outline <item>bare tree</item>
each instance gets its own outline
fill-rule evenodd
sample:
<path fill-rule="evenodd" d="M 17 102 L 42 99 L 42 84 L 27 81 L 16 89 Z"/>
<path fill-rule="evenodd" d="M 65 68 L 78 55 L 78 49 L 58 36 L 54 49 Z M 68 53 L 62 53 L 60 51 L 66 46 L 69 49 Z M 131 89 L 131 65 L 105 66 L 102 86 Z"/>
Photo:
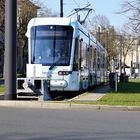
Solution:
<path fill-rule="evenodd" d="M 125 2 L 121 4 L 121 8 L 119 12 L 117 12 L 117 13 L 126 15 L 128 18 L 129 28 L 130 26 L 133 32 L 134 30 L 136 34 L 137 33 L 139 36 L 140 34 L 140 0 L 126 0 Z"/>
<path fill-rule="evenodd" d="M 123 67 L 123 71 L 125 72 L 125 67 L 127 67 L 126 63 L 126 59 L 128 55 L 129 55 L 132 50 L 133 47 L 135 43 L 136 38 L 135 36 L 129 29 L 125 24 L 124 27 L 120 30 L 122 31 L 118 32 L 118 37 L 119 35 L 118 43 L 119 49 L 120 53 L 119 51 L 121 62 L 122 62 L 121 66 Z"/>
<path fill-rule="evenodd" d="M 27 30 L 27 26 L 30 19 L 37 16 L 37 9 L 39 8 L 41 9 L 41 13 L 40 16 L 55 16 L 58 14 L 53 14 L 50 9 L 40 6 L 43 4 L 38 0 L 18 0 L 18 8 L 17 29 L 17 66 L 18 72 L 23 72 L 25 69 L 25 64 L 27 61 L 27 39 L 25 35 L 25 34 Z M 1 31 L 3 36 L 4 36 L 5 20 L 5 16 L 4 18 L 5 12 L 5 0 L 0 0 L 0 14 L 1 12 L 0 21 L 0 33 Z M 3 49 L 0 50 L 0 57 L 2 56 L 3 60 L 5 58 L 1 55 L 4 55 L 4 46 Z"/>
<path fill-rule="evenodd" d="M 123 58 L 122 63 L 123 70 L 125 73 L 126 63 L 126 59 L 127 55 L 131 52 L 132 48 L 132 47 L 134 44 L 135 39 L 130 36 L 126 36 L 124 33 L 122 36 L 122 41 L 120 42 L 121 44 L 122 60 Z"/>
<path fill-rule="evenodd" d="M 5 15 L 4 17 L 5 13 L 5 0 L 0 0 L 0 14 L 1 12 L 0 21 L 0 32 L 1 30 L 3 34 L 4 32 L 4 25 Z"/>
<path fill-rule="evenodd" d="M 25 64 L 27 61 L 27 39 L 25 35 L 25 34 L 27 30 L 27 26 L 30 19 L 37 16 L 37 10 L 39 7 L 35 5 L 31 2 L 28 0 L 18 0 L 18 10 L 17 27 L 17 68 L 18 72 L 20 72 L 24 73 L 25 71 Z"/>
<path fill-rule="evenodd" d="M 37 16 L 37 10 L 40 9 L 41 9 L 42 12 L 38 15 L 43 17 L 45 16 L 49 16 L 53 15 L 51 11 L 47 8 L 41 7 L 39 7 L 41 4 L 39 0 L 32 0 L 31 2 L 26 0 L 25 0 L 23 4 L 23 1 L 19 0 L 19 4 L 18 19 L 18 27 L 17 38 L 18 36 L 17 45 L 18 43 L 17 50 L 18 50 L 17 57 L 18 58 L 17 61 L 17 67 L 19 72 L 25 73 L 25 69 L 27 61 L 27 56 L 28 58 L 27 51 L 27 39 L 25 35 L 26 31 L 27 31 L 27 27 L 28 23 L 29 22 L 31 18 L 33 18 Z"/>
<path fill-rule="evenodd" d="M 59 16 L 58 13 L 53 13 L 51 10 L 51 9 L 44 7 L 45 8 L 41 8 L 38 14 L 38 17 L 58 17 Z"/>
<path fill-rule="evenodd" d="M 98 15 L 94 16 L 92 20 L 93 24 L 93 28 L 94 26 L 97 30 L 98 27 L 101 27 L 103 30 L 103 28 L 107 28 L 110 27 L 110 23 L 107 17 L 103 15 Z"/>
<path fill-rule="evenodd" d="M 117 47 L 117 43 L 116 38 L 117 40 L 117 34 L 113 26 L 111 26 L 109 21 L 108 18 L 102 15 L 97 15 L 99 16 L 95 16 L 92 21 L 93 23 L 93 28 L 92 32 L 95 36 L 96 34 L 96 37 L 101 44 L 106 48 L 108 55 L 108 60 L 107 58 L 108 63 L 108 67 L 110 70 L 110 63 L 111 65 L 110 61 L 113 60 L 115 61 L 118 55 Z"/>

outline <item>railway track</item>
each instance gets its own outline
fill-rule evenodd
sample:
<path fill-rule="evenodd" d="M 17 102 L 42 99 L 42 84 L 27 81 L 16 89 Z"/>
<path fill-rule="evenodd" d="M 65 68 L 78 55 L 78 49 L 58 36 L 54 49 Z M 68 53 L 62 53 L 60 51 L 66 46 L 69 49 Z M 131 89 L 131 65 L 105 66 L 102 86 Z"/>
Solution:
<path fill-rule="evenodd" d="M 68 91 L 70 92 L 62 91 L 58 91 L 52 92 L 52 91 L 49 93 L 51 97 L 52 102 L 53 101 L 59 101 L 68 100 L 73 98 L 81 94 L 85 93 L 85 91 L 78 91 L 80 92 L 76 91 Z M 25 97 L 23 93 L 23 96 L 18 96 L 18 100 L 39 100 L 38 96 L 29 96 L 28 93 Z M 100 85 L 89 88 L 86 92 L 90 92 L 95 90 L 103 86 L 102 84 Z"/>
<path fill-rule="evenodd" d="M 51 100 L 54 101 L 61 101 L 70 99 L 75 97 L 76 96 L 77 96 L 83 93 L 84 92 L 64 92 L 60 91 L 62 92 L 58 91 L 54 91 L 56 92 L 51 92 L 49 93 L 51 97 Z M 17 100 L 39 100 L 39 97 L 38 96 L 34 96 L 30 94 L 26 94 L 23 93 L 19 94 L 18 93 Z"/>
<path fill-rule="evenodd" d="M 83 93 L 85 93 L 80 91 L 79 93 L 78 91 L 76 92 L 70 91 L 72 92 L 64 92 L 60 91 L 62 92 L 51 92 L 50 94 L 52 98 L 52 100 L 60 101 L 63 100 L 67 100 L 75 97 Z"/>

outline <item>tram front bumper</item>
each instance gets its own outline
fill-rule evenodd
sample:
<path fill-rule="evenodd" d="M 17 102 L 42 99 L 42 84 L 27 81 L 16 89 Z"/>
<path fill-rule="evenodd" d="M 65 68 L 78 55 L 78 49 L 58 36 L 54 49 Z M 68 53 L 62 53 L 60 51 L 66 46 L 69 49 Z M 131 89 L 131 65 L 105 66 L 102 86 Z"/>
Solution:
<path fill-rule="evenodd" d="M 68 84 L 67 81 L 63 80 L 50 80 L 50 87 L 55 88 L 66 88 Z"/>
<path fill-rule="evenodd" d="M 29 93 L 35 93 L 37 90 L 37 88 L 41 95 L 42 93 L 43 95 L 44 87 L 43 81 L 49 81 L 47 82 L 48 84 L 48 89 L 49 87 L 51 91 L 51 88 L 53 91 L 53 89 L 57 90 L 58 88 L 58 90 L 66 88 L 68 85 L 68 84 L 66 80 L 60 80 L 62 79 L 56 80 L 48 80 L 44 78 L 18 78 L 17 81 L 17 93 L 22 93 L 20 92 Z"/>

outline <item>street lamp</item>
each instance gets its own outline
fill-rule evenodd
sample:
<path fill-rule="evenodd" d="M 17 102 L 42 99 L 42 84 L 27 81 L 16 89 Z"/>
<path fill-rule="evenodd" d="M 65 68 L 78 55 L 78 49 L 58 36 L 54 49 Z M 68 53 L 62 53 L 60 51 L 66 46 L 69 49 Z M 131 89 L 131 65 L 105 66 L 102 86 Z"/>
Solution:
<path fill-rule="evenodd" d="M 5 65 L 5 88 L 6 86 L 5 95 L 5 99 L 7 100 L 11 100 L 16 99 L 16 38 L 17 20 L 17 0 L 5 0 Z"/>

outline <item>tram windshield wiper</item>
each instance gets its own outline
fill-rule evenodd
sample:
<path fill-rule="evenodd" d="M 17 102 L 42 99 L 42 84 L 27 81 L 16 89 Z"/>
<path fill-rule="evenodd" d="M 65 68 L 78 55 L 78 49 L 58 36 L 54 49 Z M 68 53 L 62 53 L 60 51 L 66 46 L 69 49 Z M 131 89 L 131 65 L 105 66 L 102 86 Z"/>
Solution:
<path fill-rule="evenodd" d="M 57 65 L 54 63 L 49 67 L 49 70 L 53 70 L 51 69 L 55 68 L 53 67 Z"/>
<path fill-rule="evenodd" d="M 60 63 L 57 62 L 61 62 L 59 61 L 63 58 L 60 57 L 58 60 L 49 67 L 49 70 L 52 70 L 54 67 L 55 66 Z"/>

